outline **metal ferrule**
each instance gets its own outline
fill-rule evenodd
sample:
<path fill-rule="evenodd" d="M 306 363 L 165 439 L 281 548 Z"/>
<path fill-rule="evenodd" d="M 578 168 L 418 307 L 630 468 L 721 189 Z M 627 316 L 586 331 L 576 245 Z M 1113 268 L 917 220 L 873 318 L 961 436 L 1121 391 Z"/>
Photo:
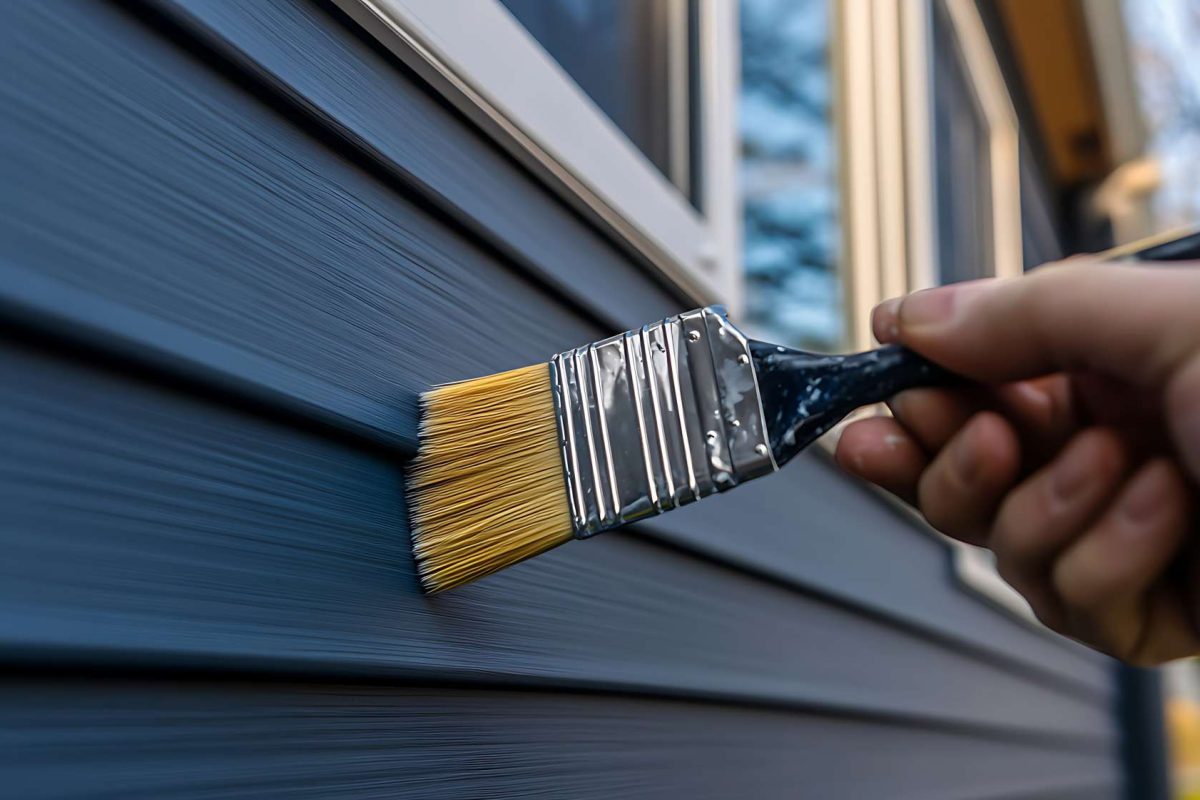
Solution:
<path fill-rule="evenodd" d="M 727 320 L 723 307 L 715 306 L 688 312 L 555 356 L 551 363 L 557 418 L 575 536 L 581 538 L 683 505 L 778 469 L 771 452 L 748 339 Z"/>

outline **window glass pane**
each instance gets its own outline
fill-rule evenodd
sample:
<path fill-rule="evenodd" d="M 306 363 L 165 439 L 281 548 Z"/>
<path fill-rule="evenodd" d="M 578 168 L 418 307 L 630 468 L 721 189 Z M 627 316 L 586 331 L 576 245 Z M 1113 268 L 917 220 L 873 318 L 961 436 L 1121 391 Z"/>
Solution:
<path fill-rule="evenodd" d="M 975 98 L 951 23 L 940 3 L 935 2 L 933 20 L 934 78 L 934 134 L 938 231 L 939 282 L 948 283 L 993 275 L 989 140 L 986 120 Z"/>
<path fill-rule="evenodd" d="M 692 95 L 690 59 L 693 5 L 685 0 L 500 0 L 512 14 L 649 160 L 690 198 L 693 194 L 692 164 L 693 114 L 687 112 Z"/>
<path fill-rule="evenodd" d="M 830 8 L 827 0 L 741 0 L 742 81 L 740 98 L 741 180 L 744 208 L 744 251 L 748 327 L 764 338 L 814 349 L 837 349 L 844 339 L 843 295 L 838 272 L 838 228 L 834 138 L 831 113 L 832 81 L 829 58 Z"/>

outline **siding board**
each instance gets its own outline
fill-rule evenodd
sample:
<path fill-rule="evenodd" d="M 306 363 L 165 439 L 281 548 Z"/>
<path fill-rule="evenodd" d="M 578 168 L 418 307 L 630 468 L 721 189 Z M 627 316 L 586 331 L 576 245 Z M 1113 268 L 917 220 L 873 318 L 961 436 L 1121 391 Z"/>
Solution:
<path fill-rule="evenodd" d="M 271 672 L 319 672 L 335 678 L 354 674 L 575 686 L 644 694 L 670 694 L 908 719 L 914 725 L 948 725 L 1100 748 L 1113 746 L 1107 702 L 1040 686 L 861 614 L 619 533 L 560 550 L 453 594 L 429 599 L 416 586 L 403 506 L 401 465 L 382 454 L 370 454 L 271 421 L 10 346 L 0 357 L 0 505 L 10 510 L 0 536 L 0 653 L 11 660 L 62 662 L 71 647 L 81 651 L 72 661 L 134 665 L 145 659 L 180 670 L 194 664 Z"/>
<path fill-rule="evenodd" d="M 0 95 L 13 112 L 0 121 L 0 144 L 9 155 L 0 166 L 6 191 L 0 194 L 0 294 L 11 312 L 73 323 L 98 346 L 145 350 L 156 363 L 178 361 L 176 369 L 339 426 L 411 452 L 415 436 L 414 395 L 427 384 L 536 361 L 562 347 L 607 333 L 423 209 L 417 200 L 382 183 L 377 172 L 338 156 L 283 115 L 122 12 L 104 6 L 77 5 L 87 24 L 58 25 L 54 6 L 21 5 L 2 32 Z M 936 632 L 1101 693 L 1111 685 L 1105 662 L 962 599 L 944 574 L 942 547 L 904 524 L 823 465 L 812 460 L 783 475 L 647 527 L 677 542 L 762 568 L 802 586 L 821 587 Z M 404 86 L 403 76 L 318 9 L 289 4 L 274 10 L 276 51 L 291 37 L 306 45 L 274 56 L 297 82 L 307 74 L 313 103 L 341 101 L 328 112 L 356 120 L 382 150 L 419 138 L 418 119 L 451 113 Z M 249 30 L 247 43 L 268 39 L 255 3 L 198 4 L 228 31 Z M 302 60 L 301 54 L 335 63 L 352 57 L 363 62 L 347 74 L 376 82 L 373 94 L 358 84 L 324 86 L 320 64 Z M 606 245 L 580 234 L 574 269 L 603 275 Z M 409 98 L 405 127 L 392 117 L 371 117 L 381 92 Z M 481 176 L 505 176 L 517 188 L 528 178 L 489 160 L 477 165 Z M 931 580 L 890 580 L 883 567 L 900 562 Z M 730 537 L 723 531 L 736 519 L 748 520 L 754 535 Z M 771 520 L 757 515 L 765 497 L 787 510 Z M 446 192 L 452 180 L 433 167 L 423 175 Z M 411 168 L 435 147 L 429 138 L 406 159 Z M 783 520 L 806 519 L 800 533 Z M 857 517 L 848 536 L 847 508 Z"/>
<path fill-rule="evenodd" d="M 10 734 L 0 734 L 0 765 L 7 787 L 28 800 L 81 796 L 125 798 L 296 797 L 378 798 L 402 796 L 429 798 L 496 797 L 587 798 L 888 798 L 892 800 L 962 800 L 966 798 L 1118 798 L 1120 777 L 1109 759 L 1091 753 L 1059 753 L 1021 742 L 998 743 L 940 733 L 750 709 L 712 708 L 692 703 L 560 695 L 383 686 L 115 681 L 100 683 L 49 683 L 29 680 L 0 688 Z M 66 758 L 71 769 L 56 769 Z"/>
<path fill-rule="evenodd" d="M 715 502 L 685 507 L 664 518 L 643 523 L 642 528 L 663 539 L 781 580 L 877 611 L 898 624 L 910 625 L 915 620 L 937 620 L 934 626 L 916 624 L 917 629 L 967 648 L 998 665 L 1005 664 L 1024 671 L 1030 679 L 1048 680 L 1088 693 L 1111 697 L 1111 669 L 1108 661 L 1064 638 L 1052 637 L 1016 615 L 998 614 L 984 599 L 957 583 L 945 544 L 937 535 L 916 526 L 868 488 L 848 479 L 823 458 L 815 455 L 790 462 L 784 474 L 738 488 L 736 495 Z M 1042 639 L 1037 652 L 1062 669 L 1047 669 L 1045 663 L 1031 663 L 1024 648 L 1019 655 L 996 647 L 1001 641 L 1015 644 L 1031 638 Z M 729 530 L 752 529 L 752 537 L 729 536 Z M 850 508 L 854 519 L 852 527 L 846 524 Z M 791 488 L 782 492 L 778 483 Z"/>

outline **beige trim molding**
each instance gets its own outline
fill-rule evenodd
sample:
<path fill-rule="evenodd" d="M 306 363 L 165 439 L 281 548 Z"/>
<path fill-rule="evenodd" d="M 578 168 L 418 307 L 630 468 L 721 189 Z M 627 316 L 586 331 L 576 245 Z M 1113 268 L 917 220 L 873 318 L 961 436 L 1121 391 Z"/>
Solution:
<path fill-rule="evenodd" d="M 842 270 L 848 349 L 862 349 L 871 343 L 869 316 L 871 308 L 882 296 L 880 275 L 881 253 L 879 210 L 876 202 L 878 183 L 876 133 L 879 129 L 875 99 L 874 38 L 874 12 L 877 5 L 873 0 L 843 0 L 833 3 L 835 36 L 837 43 L 835 70 L 838 104 L 839 173 L 841 206 Z"/>
<path fill-rule="evenodd" d="M 1020 207 L 1019 130 L 1017 117 L 984 25 L 973 0 L 843 0 L 834 4 L 838 47 L 835 51 L 838 81 L 844 269 L 849 346 L 862 349 L 872 344 L 868 315 L 875 304 L 886 298 L 933 285 L 937 278 L 937 229 L 932 120 L 932 3 L 940 3 L 951 23 L 968 79 L 986 124 L 988 135 L 995 275 L 1018 276 L 1023 270 Z"/>

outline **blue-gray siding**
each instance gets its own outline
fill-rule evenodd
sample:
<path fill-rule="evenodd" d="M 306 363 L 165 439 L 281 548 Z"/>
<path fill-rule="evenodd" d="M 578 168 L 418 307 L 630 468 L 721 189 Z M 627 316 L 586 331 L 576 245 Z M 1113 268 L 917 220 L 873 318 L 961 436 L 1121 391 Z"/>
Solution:
<path fill-rule="evenodd" d="M 1 778 L 21 796 L 519 796 L 1112 797 L 1121 786 L 1112 674 L 1107 662 L 1000 613 L 954 584 L 945 547 L 814 455 L 776 476 L 630 531 L 567 547 L 445 597 L 418 593 L 408 551 L 402 477 L 415 443 L 415 394 L 430 383 L 513 367 L 681 307 L 681 302 L 475 131 L 333 9 L 317 2 L 7 3 L 0 32 L 0 620 Z"/>

